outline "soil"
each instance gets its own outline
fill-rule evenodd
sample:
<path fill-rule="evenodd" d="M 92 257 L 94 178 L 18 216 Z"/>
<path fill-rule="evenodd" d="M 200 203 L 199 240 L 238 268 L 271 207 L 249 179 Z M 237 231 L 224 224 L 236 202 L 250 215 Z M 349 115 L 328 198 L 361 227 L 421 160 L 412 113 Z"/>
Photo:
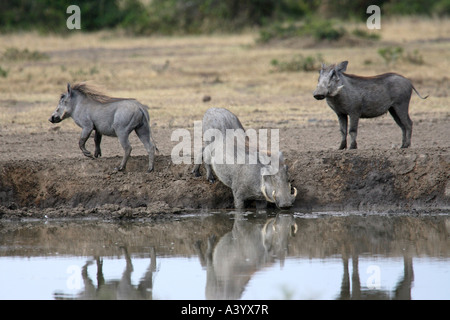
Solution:
<path fill-rule="evenodd" d="M 203 177 L 194 177 L 191 173 L 193 164 L 173 164 L 170 155 L 172 148 L 178 143 L 170 140 L 174 127 L 153 126 L 152 133 L 160 152 L 156 157 L 154 172 L 146 173 L 147 158 L 144 148 L 134 133 L 130 137 L 133 150 L 125 172 L 113 171 L 122 158 L 122 150 L 116 138 L 105 137 L 102 142 L 103 157 L 95 160 L 84 157 L 78 147 L 79 132 L 66 130 L 62 123 L 60 127 L 49 126 L 49 130 L 38 133 L 0 133 L 0 219 L 91 217 L 107 219 L 144 218 L 167 216 L 174 213 L 207 211 L 233 208 L 233 197 L 230 189 L 219 182 L 211 184 Z M 411 115 L 414 122 L 412 147 L 408 149 L 398 149 L 401 142 L 401 130 L 389 116 L 370 120 L 361 120 L 358 135 L 358 150 L 337 151 L 340 139 L 337 121 L 311 119 L 307 125 L 297 125 L 281 121 L 264 127 L 280 129 L 280 148 L 284 153 L 293 186 L 299 190 L 292 212 L 346 211 L 419 212 L 435 210 L 450 212 L 450 118 L 427 113 Z M 88 140 L 88 149 L 93 150 L 93 138 Z M 248 203 L 248 208 L 254 208 L 254 203 Z"/>

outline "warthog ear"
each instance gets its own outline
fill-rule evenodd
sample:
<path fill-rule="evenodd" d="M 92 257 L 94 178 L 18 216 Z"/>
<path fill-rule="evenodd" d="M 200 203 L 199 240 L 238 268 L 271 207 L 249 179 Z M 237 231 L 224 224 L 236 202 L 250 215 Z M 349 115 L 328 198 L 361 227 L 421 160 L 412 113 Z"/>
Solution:
<path fill-rule="evenodd" d="M 339 72 L 345 72 L 347 68 L 348 62 L 349 61 L 344 61 L 342 62 L 338 65 L 336 67 L 336 71 Z"/>
<path fill-rule="evenodd" d="M 70 83 L 67 83 L 67 92 L 70 97 L 72 93 L 72 91 Z"/>

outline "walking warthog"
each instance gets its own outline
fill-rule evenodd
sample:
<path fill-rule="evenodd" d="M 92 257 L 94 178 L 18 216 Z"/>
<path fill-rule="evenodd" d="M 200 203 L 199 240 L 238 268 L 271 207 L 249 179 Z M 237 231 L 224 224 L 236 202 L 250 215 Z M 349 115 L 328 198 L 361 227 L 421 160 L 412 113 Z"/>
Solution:
<path fill-rule="evenodd" d="M 243 126 L 237 117 L 227 109 L 219 108 L 212 108 L 207 110 L 203 118 L 203 135 L 213 132 L 218 133 L 213 141 L 205 146 L 203 153 L 203 158 L 207 172 L 208 181 L 214 182 L 213 171 L 221 182 L 232 189 L 236 209 L 244 209 L 244 201 L 248 199 L 263 200 L 274 203 L 280 208 L 291 207 L 297 195 L 297 191 L 294 187 L 294 194 L 291 194 L 291 185 L 289 181 L 287 167 L 284 162 L 282 153 L 272 154 L 253 148 L 247 143 L 238 143 L 231 148 L 227 147 L 223 153 L 225 144 L 230 142 L 227 131 L 234 131 L 238 140 L 247 138 Z M 199 176 L 199 163 L 194 168 L 193 173 Z M 254 161 L 239 162 L 238 159 L 253 159 Z M 234 159 L 231 163 L 223 158 Z M 222 136 L 222 140 L 216 138 Z M 234 144 L 234 138 L 230 141 Z M 229 154 L 230 150 L 235 154 Z"/>
<path fill-rule="evenodd" d="M 49 119 L 50 122 L 57 123 L 67 118 L 71 117 L 78 126 L 82 128 L 81 136 L 79 142 L 79 146 L 85 156 L 93 158 L 101 157 L 101 151 L 100 146 L 102 135 L 117 137 L 125 153 L 121 162 L 117 170 L 124 170 L 132 149 L 129 140 L 129 134 L 134 130 L 144 145 L 149 155 L 149 166 L 148 171 L 151 172 L 154 167 L 154 157 L 155 147 L 151 140 L 151 136 L 148 111 L 146 107 L 134 99 L 120 98 L 115 98 L 104 95 L 85 83 L 77 83 L 72 86 L 68 83 L 66 92 L 62 94 L 58 106 Z M 93 130 L 95 130 L 95 151 L 93 156 L 85 147 L 85 144 L 90 135 Z"/>
<path fill-rule="evenodd" d="M 318 100 L 326 99 L 327 103 L 335 112 L 338 116 L 342 138 L 339 149 L 345 149 L 347 146 L 347 135 L 348 115 L 350 118 L 350 127 L 349 132 L 351 139 L 350 149 L 357 149 L 356 139 L 358 124 L 360 118 L 371 118 L 380 116 L 389 111 L 395 121 L 403 131 L 402 148 L 407 148 L 411 145 L 412 126 L 412 122 L 408 114 L 409 104 L 413 89 L 421 99 L 425 99 L 429 96 L 422 98 L 409 79 L 395 73 L 387 73 L 371 77 L 363 77 L 345 73 L 349 61 L 344 61 L 339 64 L 326 66 L 324 63 L 321 69 L 317 87 L 313 94 L 314 98 Z"/>

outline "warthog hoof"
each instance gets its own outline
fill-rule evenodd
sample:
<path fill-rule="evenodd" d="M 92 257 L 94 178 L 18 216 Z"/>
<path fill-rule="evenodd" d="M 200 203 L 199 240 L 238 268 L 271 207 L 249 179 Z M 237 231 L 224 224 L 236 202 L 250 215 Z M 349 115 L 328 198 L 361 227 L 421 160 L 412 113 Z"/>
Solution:
<path fill-rule="evenodd" d="M 84 156 L 86 156 L 86 157 L 94 159 L 94 157 L 91 152 L 87 151 L 83 151 Z"/>
<path fill-rule="evenodd" d="M 343 150 L 347 148 L 347 143 L 346 141 L 342 141 L 338 149 L 339 150 Z"/>
<path fill-rule="evenodd" d="M 125 167 L 124 167 L 118 166 L 120 167 L 115 167 L 114 170 L 115 171 L 121 172 L 125 170 Z"/>
<path fill-rule="evenodd" d="M 190 172 L 196 177 L 200 177 L 201 175 L 199 170 L 195 168 Z"/>

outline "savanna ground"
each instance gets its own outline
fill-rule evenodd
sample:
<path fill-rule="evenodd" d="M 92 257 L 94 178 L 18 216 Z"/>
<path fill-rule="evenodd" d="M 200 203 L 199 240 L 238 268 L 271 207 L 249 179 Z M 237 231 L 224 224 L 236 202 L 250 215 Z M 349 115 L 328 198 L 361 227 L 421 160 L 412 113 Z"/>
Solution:
<path fill-rule="evenodd" d="M 14 59 L 0 56 L 0 67 L 4 72 L 0 79 L 0 211 L 5 217 L 22 216 L 44 216 L 100 215 L 105 217 L 142 216 L 159 212 L 177 212 L 189 208 L 229 208 L 233 205 L 231 191 L 219 183 L 211 185 L 203 178 L 194 178 L 190 173 L 192 165 L 172 165 L 170 159 L 171 150 L 179 141 L 171 141 L 171 133 L 178 128 L 193 129 L 193 122 L 200 119 L 209 107 L 225 107 L 236 114 L 246 128 L 276 128 L 280 130 L 280 146 L 290 167 L 292 184 L 300 190 L 294 208 L 301 210 L 378 210 L 422 208 L 448 208 L 450 195 L 450 76 L 450 20 L 404 18 L 382 21 L 381 40 L 371 40 L 348 36 L 336 42 L 318 42 L 307 38 L 274 41 L 264 44 L 256 43 L 257 33 L 249 32 L 238 35 L 224 35 L 169 37 L 131 37 L 115 32 L 82 33 L 76 32 L 63 36 L 22 33 L 0 35 L 0 55 L 12 49 L 32 54 Z M 340 139 L 337 117 L 324 101 L 316 101 L 312 96 L 319 75 L 316 71 L 280 72 L 270 61 L 290 61 L 299 55 L 316 57 L 319 53 L 327 64 L 349 60 L 348 73 L 368 76 L 388 72 L 396 72 L 410 78 L 422 96 L 429 95 L 429 99 L 421 100 L 413 93 L 410 106 L 410 115 L 414 123 L 412 145 L 409 150 L 400 150 L 401 130 L 389 115 L 360 121 L 358 135 L 358 150 L 337 151 Z M 146 152 L 134 133 L 130 135 L 133 151 L 125 173 L 115 173 L 112 169 L 119 162 L 123 152 L 116 138 L 103 137 L 102 146 L 103 158 L 94 161 L 84 157 L 78 147 L 79 129 L 71 119 L 53 126 L 48 120 L 67 84 L 87 80 L 100 85 L 112 96 L 135 98 L 149 106 L 152 134 L 160 152 L 156 159 L 155 173 L 145 173 Z M 402 46 L 404 58 L 421 56 L 422 60 L 403 58 L 388 66 L 378 53 L 378 48 Z M 366 25 L 346 24 L 345 29 L 364 28 Z M 89 139 L 87 148 L 93 151 L 93 140 Z"/>

